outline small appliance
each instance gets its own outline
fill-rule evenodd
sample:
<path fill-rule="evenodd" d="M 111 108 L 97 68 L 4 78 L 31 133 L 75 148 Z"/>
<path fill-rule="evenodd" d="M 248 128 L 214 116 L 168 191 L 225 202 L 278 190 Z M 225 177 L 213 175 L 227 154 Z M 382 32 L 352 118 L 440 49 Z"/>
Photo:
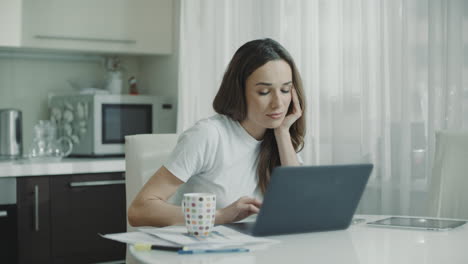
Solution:
<path fill-rule="evenodd" d="M 22 154 L 22 114 L 20 110 L 14 109 L 0 109 L 0 160 L 20 158 Z"/>
<path fill-rule="evenodd" d="M 175 109 L 173 105 L 173 99 L 169 97 L 133 95 L 126 95 L 77 94 L 73 95 L 64 95 L 52 96 L 49 101 L 50 113 L 50 118 L 58 127 L 58 137 L 69 137 L 73 143 L 73 149 L 70 156 L 120 156 L 124 155 L 125 136 L 129 135 L 159 133 L 175 133 Z"/>

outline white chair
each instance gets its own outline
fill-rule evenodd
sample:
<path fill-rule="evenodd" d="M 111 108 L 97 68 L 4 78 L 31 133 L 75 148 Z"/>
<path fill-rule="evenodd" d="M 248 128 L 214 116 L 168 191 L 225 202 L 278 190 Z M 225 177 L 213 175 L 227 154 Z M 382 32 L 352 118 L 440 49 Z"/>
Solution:
<path fill-rule="evenodd" d="M 143 186 L 154 173 L 162 166 L 169 156 L 176 145 L 177 139 L 177 134 L 142 134 L 144 135 L 125 136 L 125 151 L 126 173 L 126 200 L 127 210 L 135 197 Z M 133 231 L 136 229 L 130 226 L 127 218 L 127 231 Z"/>
<path fill-rule="evenodd" d="M 144 135 L 125 136 L 125 152 L 126 174 L 125 180 L 126 182 L 126 202 L 127 210 L 133 200 L 143 186 L 148 180 L 165 162 L 175 146 L 177 141 L 177 134 L 142 134 Z M 138 263 L 131 255 L 127 248 L 126 263 L 129 264 Z M 130 226 L 127 219 L 127 232 L 135 231 L 137 228 Z"/>
<path fill-rule="evenodd" d="M 429 208 L 431 216 L 453 218 L 468 219 L 468 132 L 442 131 L 436 132 L 436 149 L 429 195 Z"/>

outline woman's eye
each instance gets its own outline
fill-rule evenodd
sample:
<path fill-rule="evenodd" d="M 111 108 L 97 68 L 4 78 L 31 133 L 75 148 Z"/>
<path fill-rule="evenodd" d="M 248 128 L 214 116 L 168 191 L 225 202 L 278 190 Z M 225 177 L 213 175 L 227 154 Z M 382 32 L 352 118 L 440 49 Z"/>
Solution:
<path fill-rule="evenodd" d="M 266 95 L 270 92 L 266 91 L 264 92 L 260 91 L 259 93 L 258 91 L 258 94 L 264 96 L 262 95 Z"/>
<path fill-rule="evenodd" d="M 290 91 L 289 87 L 288 89 L 282 89 L 281 92 L 285 94 L 289 93 Z"/>

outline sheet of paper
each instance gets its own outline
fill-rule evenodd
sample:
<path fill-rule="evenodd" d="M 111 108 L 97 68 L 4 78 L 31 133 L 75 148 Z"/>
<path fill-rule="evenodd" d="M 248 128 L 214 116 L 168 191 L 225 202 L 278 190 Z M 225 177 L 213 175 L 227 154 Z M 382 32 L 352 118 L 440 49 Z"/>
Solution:
<path fill-rule="evenodd" d="M 156 236 L 165 240 L 185 246 L 195 246 L 212 244 L 216 244 L 224 246 L 229 245 L 235 245 L 244 246 L 265 243 L 275 243 L 278 241 L 269 239 L 253 237 L 223 226 L 216 226 L 209 237 L 205 238 L 200 238 L 192 236 L 188 234 L 185 226 L 168 226 L 170 227 L 158 228 L 142 228 L 140 231 Z"/>
<path fill-rule="evenodd" d="M 109 234 L 104 235 L 100 234 L 102 237 L 124 243 L 132 244 L 139 243 L 145 243 L 153 245 L 174 246 L 178 246 L 178 245 L 147 233 L 139 232 L 127 232 L 123 233 L 119 233 Z"/>

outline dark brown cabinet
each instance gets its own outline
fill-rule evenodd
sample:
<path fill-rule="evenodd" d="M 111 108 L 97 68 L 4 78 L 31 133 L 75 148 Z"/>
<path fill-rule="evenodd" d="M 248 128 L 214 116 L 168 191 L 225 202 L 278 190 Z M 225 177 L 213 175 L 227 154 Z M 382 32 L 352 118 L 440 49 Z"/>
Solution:
<path fill-rule="evenodd" d="M 49 177 L 21 177 L 17 179 L 17 190 L 18 242 L 18 263 L 50 263 L 50 230 Z"/>
<path fill-rule="evenodd" d="M 16 222 L 17 217 L 16 213 L 17 211 L 16 205 L 0 205 L 0 257 L 1 263 L 17 263 L 17 247 L 14 243 L 14 241 L 17 241 L 17 220 Z"/>
<path fill-rule="evenodd" d="M 51 191 L 51 220 L 52 228 L 51 233 L 52 263 L 88 263 L 101 261 L 120 260 L 125 259 L 125 252 L 126 248 L 124 244 L 101 238 L 98 234 L 126 232 L 125 191 L 124 179 L 121 173 L 114 174 L 82 175 L 52 176 L 50 180 Z"/>
<path fill-rule="evenodd" d="M 101 238 L 98 234 L 126 232 L 126 213 L 124 173 L 100 173 L 98 174 L 86 174 L 58 175 L 43 177 L 26 177 L 18 178 L 18 230 L 19 252 L 18 263 L 88 263 L 121 260 L 125 259 L 125 252 L 126 248 L 124 244 Z"/>

